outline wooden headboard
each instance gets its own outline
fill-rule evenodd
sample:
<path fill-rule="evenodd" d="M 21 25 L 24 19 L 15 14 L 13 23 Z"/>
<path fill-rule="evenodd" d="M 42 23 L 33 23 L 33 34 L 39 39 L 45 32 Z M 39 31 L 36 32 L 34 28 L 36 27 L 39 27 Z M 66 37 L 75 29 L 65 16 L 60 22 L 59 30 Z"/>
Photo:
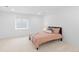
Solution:
<path fill-rule="evenodd" d="M 62 27 L 60 27 L 48 26 L 48 30 L 52 30 L 52 28 L 60 28 L 59 34 L 60 33 L 62 36 Z"/>

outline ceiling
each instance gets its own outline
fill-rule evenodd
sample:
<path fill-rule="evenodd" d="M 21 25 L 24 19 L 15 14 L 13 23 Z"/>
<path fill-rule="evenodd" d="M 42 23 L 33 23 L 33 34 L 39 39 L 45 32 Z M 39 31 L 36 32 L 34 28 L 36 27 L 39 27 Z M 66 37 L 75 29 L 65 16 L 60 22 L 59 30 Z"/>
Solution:
<path fill-rule="evenodd" d="M 30 14 L 36 14 L 40 15 L 45 14 L 53 14 L 57 12 L 60 7 L 54 6 L 0 6 L 0 11 L 12 12 L 17 13 Z"/>

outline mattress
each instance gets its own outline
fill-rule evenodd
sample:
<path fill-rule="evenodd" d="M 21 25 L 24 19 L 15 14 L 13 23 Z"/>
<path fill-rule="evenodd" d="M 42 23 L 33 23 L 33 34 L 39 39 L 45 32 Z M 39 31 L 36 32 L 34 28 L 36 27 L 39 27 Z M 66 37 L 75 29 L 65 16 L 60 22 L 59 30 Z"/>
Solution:
<path fill-rule="evenodd" d="M 62 35 L 60 34 L 53 33 L 49 33 L 42 31 L 44 32 L 39 32 L 35 34 L 32 38 L 32 41 L 36 48 L 37 48 L 42 44 L 49 41 L 54 40 L 61 39 L 62 37 Z"/>

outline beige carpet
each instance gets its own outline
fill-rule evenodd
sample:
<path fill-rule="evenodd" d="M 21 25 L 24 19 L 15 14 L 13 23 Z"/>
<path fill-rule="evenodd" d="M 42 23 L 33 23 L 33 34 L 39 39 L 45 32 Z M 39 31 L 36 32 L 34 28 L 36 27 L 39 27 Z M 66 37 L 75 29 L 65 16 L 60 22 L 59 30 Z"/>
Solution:
<path fill-rule="evenodd" d="M 5 39 L 0 39 L 0 52 L 78 52 L 79 50 L 79 48 L 76 48 L 66 43 L 59 41 L 53 41 L 46 44 L 41 45 L 38 51 L 37 51 L 31 41 L 32 40 L 28 40 L 28 37 L 19 37 L 19 38 Z"/>

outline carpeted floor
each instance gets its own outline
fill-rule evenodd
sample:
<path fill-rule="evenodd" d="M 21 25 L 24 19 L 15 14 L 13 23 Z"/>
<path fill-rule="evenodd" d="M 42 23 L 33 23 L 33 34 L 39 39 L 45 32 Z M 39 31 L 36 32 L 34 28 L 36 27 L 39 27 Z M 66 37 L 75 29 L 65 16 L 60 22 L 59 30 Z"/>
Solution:
<path fill-rule="evenodd" d="M 54 41 L 41 45 L 38 51 L 36 50 L 31 40 L 28 39 L 28 37 L 20 37 L 18 38 L 4 39 L 0 39 L 0 52 L 78 52 L 79 50 L 79 48 L 76 48 L 71 45 L 70 45 L 67 43 L 59 41 Z"/>

